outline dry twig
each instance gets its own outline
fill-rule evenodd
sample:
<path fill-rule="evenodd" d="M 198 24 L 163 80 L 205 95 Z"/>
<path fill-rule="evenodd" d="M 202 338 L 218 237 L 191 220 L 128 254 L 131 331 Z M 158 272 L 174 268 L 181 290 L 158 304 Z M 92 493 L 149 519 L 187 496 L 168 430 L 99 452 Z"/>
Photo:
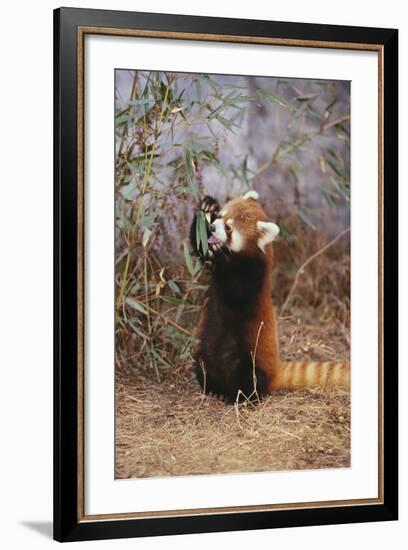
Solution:
<path fill-rule="evenodd" d="M 306 260 L 300 267 L 297 271 L 295 277 L 293 284 L 287 297 L 281 309 L 280 314 L 281 318 L 286 309 L 292 297 L 299 280 L 300 276 L 303 274 L 305 269 L 314 259 L 322 254 L 337 242 L 345 235 L 350 232 L 350 228 L 346 228 L 332 240 L 325 245 Z"/>

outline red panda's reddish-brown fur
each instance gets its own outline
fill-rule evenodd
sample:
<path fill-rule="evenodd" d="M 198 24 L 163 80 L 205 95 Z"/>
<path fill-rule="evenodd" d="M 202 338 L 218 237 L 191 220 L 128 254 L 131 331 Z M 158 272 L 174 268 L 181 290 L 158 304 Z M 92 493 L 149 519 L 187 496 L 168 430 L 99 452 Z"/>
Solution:
<path fill-rule="evenodd" d="M 272 247 L 270 243 L 266 248 L 265 252 L 267 268 L 264 284 L 260 296 L 258 307 L 254 318 L 248 321 L 247 330 L 247 341 L 254 358 L 254 362 L 257 368 L 266 374 L 267 382 L 268 393 L 280 389 L 298 389 L 302 387 L 336 387 L 349 390 L 350 386 L 350 366 L 348 362 L 319 362 L 301 361 L 281 362 L 279 354 L 279 347 L 277 321 L 272 300 L 271 276 L 272 272 Z"/>
<path fill-rule="evenodd" d="M 242 353 L 250 355 L 250 361 L 246 359 L 246 369 L 256 370 L 257 378 L 262 378 L 262 389 L 265 394 L 280 389 L 293 389 L 316 386 L 323 388 L 331 386 L 350 390 L 350 366 L 348 362 L 313 362 L 304 360 L 288 362 L 281 361 L 279 351 L 277 321 L 272 300 L 272 280 L 273 258 L 272 243 L 268 241 L 265 246 L 258 246 L 263 234 L 256 222 L 267 222 L 267 216 L 257 201 L 253 199 L 238 198 L 227 203 L 217 216 L 225 223 L 233 221 L 233 229 L 226 233 L 225 247 L 227 254 L 221 269 L 213 271 L 213 278 L 206 301 L 203 306 L 198 333 L 200 341 L 197 356 L 201 364 L 201 369 L 206 368 L 206 363 L 214 380 L 213 384 L 215 393 L 226 394 L 225 385 L 235 383 L 234 374 L 230 375 L 229 368 L 234 373 L 227 360 L 236 361 L 237 350 L 243 349 Z M 234 323 L 234 314 L 229 318 L 229 306 L 239 319 L 239 293 L 237 303 L 223 305 L 223 292 L 228 291 L 229 280 L 225 283 L 223 279 L 228 277 L 228 262 L 234 261 L 236 266 L 240 266 L 240 253 L 243 262 L 254 265 L 254 280 L 262 267 L 257 290 L 246 299 L 245 286 L 242 287 L 242 307 L 249 313 L 229 332 L 237 331 L 235 348 L 230 341 L 224 356 L 222 337 L 216 339 L 209 337 L 208 333 L 215 324 L 214 315 L 222 315 L 227 338 L 232 338 L 228 335 L 229 325 Z M 231 253 L 228 249 L 231 245 L 232 231 L 238 231 L 242 249 Z M 241 364 L 236 372 L 242 377 Z M 239 342 L 240 336 L 244 338 L 244 345 Z M 220 376 L 224 369 L 228 374 Z M 216 379 L 218 367 L 220 378 Z M 213 258 L 217 268 L 217 257 Z M 247 268 L 244 273 L 252 274 Z M 234 259 L 228 259 L 230 253 Z M 234 280 L 229 283 L 234 286 Z"/>

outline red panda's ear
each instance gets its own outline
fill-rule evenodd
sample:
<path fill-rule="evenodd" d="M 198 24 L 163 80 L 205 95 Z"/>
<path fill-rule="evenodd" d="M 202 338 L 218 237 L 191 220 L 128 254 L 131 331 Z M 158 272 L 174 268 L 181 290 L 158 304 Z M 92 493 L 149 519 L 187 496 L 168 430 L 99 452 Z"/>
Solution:
<path fill-rule="evenodd" d="M 250 199 L 258 200 L 259 196 L 257 192 L 253 190 L 249 191 L 243 195 L 243 199 L 245 200 Z"/>
<path fill-rule="evenodd" d="M 262 232 L 262 236 L 258 240 L 258 247 L 265 253 L 265 246 L 271 242 L 276 238 L 280 231 L 279 227 L 275 223 L 271 222 L 257 221 L 257 228 Z"/>

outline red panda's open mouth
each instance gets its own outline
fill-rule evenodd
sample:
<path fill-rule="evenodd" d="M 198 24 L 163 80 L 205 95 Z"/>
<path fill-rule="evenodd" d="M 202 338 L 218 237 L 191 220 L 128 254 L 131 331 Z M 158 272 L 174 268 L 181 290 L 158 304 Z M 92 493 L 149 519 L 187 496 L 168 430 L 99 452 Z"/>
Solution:
<path fill-rule="evenodd" d="M 208 243 L 211 244 L 216 244 L 222 242 L 213 234 L 212 233 L 208 239 Z"/>

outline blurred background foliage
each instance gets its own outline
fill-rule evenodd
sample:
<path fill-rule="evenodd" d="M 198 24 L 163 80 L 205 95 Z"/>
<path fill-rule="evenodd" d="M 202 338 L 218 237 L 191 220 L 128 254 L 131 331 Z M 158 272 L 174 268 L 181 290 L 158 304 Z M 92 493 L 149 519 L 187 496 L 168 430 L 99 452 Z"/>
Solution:
<path fill-rule="evenodd" d="M 304 262 L 349 225 L 350 181 L 350 87 L 349 82 L 117 70 L 115 93 L 115 223 L 116 361 L 118 366 L 151 369 L 158 380 L 170 369 L 184 368 L 190 364 L 199 312 L 206 287 L 206 276 L 197 259 L 191 255 L 188 244 L 189 225 L 200 197 L 207 193 L 216 196 L 222 203 L 251 189 L 257 190 L 267 213 L 281 227 L 281 236 L 275 246 L 274 301 L 279 309 L 290 292 L 297 270 Z M 309 264 L 284 312 L 303 320 L 313 315 L 315 321 L 336 322 L 347 332 L 349 324 L 349 240 L 348 235 Z"/>

